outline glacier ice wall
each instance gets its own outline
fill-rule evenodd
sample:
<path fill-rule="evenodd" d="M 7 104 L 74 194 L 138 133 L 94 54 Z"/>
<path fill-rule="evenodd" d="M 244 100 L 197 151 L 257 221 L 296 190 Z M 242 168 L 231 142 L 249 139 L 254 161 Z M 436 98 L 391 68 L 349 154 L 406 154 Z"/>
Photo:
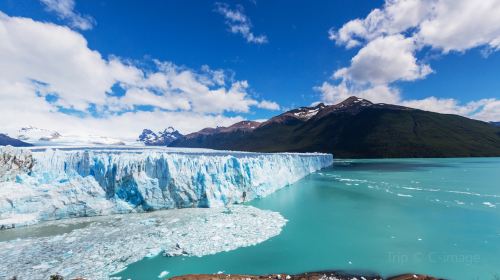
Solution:
<path fill-rule="evenodd" d="M 16 148 L 0 148 L 0 227 L 11 227 L 35 223 L 39 221 L 84 216 L 92 216 L 173 208 L 196 207 L 213 207 L 242 202 L 267 195 L 302 178 L 310 173 L 330 165 L 334 159 L 331 154 L 304 154 L 292 153 L 268 154 L 233 152 L 219 152 L 203 150 L 133 149 L 71 149 L 67 150 L 49 149 L 38 151 L 21 150 Z"/>

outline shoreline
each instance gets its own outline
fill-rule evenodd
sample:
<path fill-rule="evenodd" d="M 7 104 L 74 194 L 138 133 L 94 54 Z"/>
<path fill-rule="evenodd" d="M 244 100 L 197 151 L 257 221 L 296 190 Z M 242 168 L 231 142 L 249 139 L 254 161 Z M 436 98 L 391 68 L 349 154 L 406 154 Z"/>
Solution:
<path fill-rule="evenodd" d="M 309 272 L 297 274 L 266 274 L 262 275 L 242 274 L 191 274 L 172 277 L 163 279 L 178 280 L 265 280 L 332 280 L 390 280 L 438 280 L 443 279 L 427 275 L 408 273 L 384 278 L 376 274 L 372 274 L 368 273 L 364 274 L 358 274 L 341 271 L 320 271 L 316 272 Z"/>

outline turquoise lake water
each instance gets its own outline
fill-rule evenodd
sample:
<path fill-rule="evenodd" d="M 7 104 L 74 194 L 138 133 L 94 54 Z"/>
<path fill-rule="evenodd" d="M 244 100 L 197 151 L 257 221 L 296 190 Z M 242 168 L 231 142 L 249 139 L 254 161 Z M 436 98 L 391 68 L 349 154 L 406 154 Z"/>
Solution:
<path fill-rule="evenodd" d="M 175 257 L 171 258 L 160 256 L 135 263 L 119 274 L 124 279 L 157 279 L 161 271 L 169 271 L 169 276 L 193 273 L 248 273 L 257 274 L 278 272 L 293 273 L 322 270 L 368 271 L 386 276 L 408 272 L 423 273 L 450 279 L 499 279 L 500 275 L 500 158 L 473 158 L 469 159 L 402 159 L 372 160 L 338 160 L 332 167 L 313 174 L 265 198 L 253 201 L 249 204 L 262 209 L 267 209 L 279 212 L 289 220 L 280 235 L 254 246 L 202 257 Z"/>

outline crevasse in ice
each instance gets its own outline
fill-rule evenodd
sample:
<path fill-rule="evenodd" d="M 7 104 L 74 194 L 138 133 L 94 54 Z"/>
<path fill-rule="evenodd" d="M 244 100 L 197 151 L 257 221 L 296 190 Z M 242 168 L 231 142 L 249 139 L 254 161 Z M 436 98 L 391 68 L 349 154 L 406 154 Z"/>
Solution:
<path fill-rule="evenodd" d="M 35 223 L 39 221 L 84 216 L 90 216 L 173 208 L 194 207 L 214 207 L 246 201 L 267 195 L 282 187 L 294 182 L 310 173 L 330 165 L 333 159 L 329 154 L 306 154 L 290 153 L 268 154 L 198 150 L 142 149 L 45 149 L 38 151 L 22 150 L 10 147 L 0 148 L 0 227 L 11 227 Z"/>

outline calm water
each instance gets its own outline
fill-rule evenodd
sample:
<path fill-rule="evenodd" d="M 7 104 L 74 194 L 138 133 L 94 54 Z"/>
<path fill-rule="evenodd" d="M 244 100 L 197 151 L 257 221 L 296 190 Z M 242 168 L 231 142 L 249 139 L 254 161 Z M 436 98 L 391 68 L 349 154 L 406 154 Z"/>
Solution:
<path fill-rule="evenodd" d="M 132 265 L 120 274 L 125 279 L 157 279 L 161 271 L 170 271 L 169 276 L 192 273 L 214 273 L 221 271 L 228 273 L 266 273 L 279 272 L 294 273 L 327 269 L 376 272 L 385 276 L 405 272 L 426 273 L 453 279 L 498 279 L 500 275 L 500 158 L 476 159 L 426 159 L 337 161 L 333 167 L 311 175 L 302 180 L 267 197 L 250 203 L 259 208 L 278 211 L 289 220 L 280 235 L 258 245 L 204 257 L 158 257 L 141 261 Z"/>

